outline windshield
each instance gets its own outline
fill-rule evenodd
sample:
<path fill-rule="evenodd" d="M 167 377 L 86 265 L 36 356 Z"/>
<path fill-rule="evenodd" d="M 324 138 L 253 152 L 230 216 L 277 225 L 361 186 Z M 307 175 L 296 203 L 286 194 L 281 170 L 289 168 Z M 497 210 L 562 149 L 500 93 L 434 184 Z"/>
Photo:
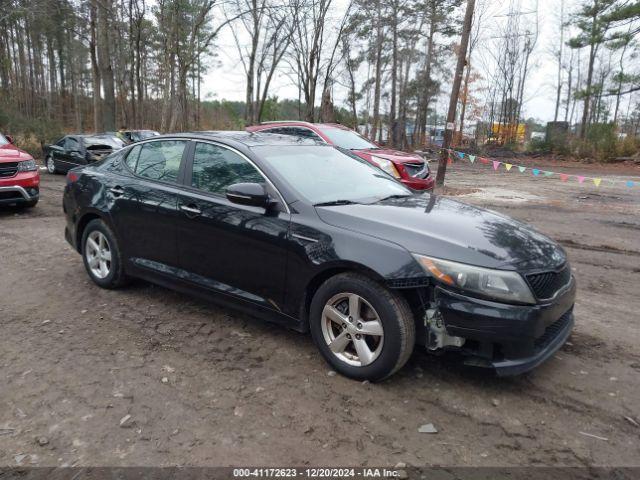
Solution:
<path fill-rule="evenodd" d="M 5 135 L 0 134 L 0 145 L 5 145 L 9 143 L 11 143 L 3 136 Z"/>
<path fill-rule="evenodd" d="M 392 196 L 407 196 L 412 194 L 407 188 L 379 169 L 362 160 L 351 157 L 330 146 L 301 146 L 294 145 L 290 146 L 263 146 L 253 147 L 254 151 L 276 170 L 283 179 L 304 198 L 313 204 L 332 202 L 347 202 L 370 203 Z"/>
<path fill-rule="evenodd" d="M 370 149 L 377 149 L 380 148 L 357 133 L 351 130 L 346 130 L 338 128 L 328 127 L 319 127 L 320 131 L 327 136 L 334 145 L 342 148 L 351 150 Z"/>
<path fill-rule="evenodd" d="M 86 147 L 89 147 L 97 145 L 107 145 L 115 149 L 120 149 L 125 146 L 124 142 L 120 139 L 114 136 L 93 136 L 91 137 L 86 137 L 84 139 Z"/>

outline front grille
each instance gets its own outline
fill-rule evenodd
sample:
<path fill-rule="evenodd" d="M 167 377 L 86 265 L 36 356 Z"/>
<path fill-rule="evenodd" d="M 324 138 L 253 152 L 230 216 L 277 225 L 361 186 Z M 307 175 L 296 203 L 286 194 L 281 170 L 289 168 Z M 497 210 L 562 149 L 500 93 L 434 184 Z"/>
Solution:
<path fill-rule="evenodd" d="M 11 177 L 17 174 L 18 168 L 18 162 L 11 162 L 7 163 L 0 163 L 0 178 L 4 178 Z"/>
<path fill-rule="evenodd" d="M 552 298 L 556 293 L 559 290 L 568 284 L 571 278 L 571 268 L 567 263 L 560 271 L 554 272 L 546 272 L 526 275 L 528 282 L 537 298 L 542 300 Z"/>
<path fill-rule="evenodd" d="M 425 164 L 424 162 L 421 163 L 404 163 L 404 167 L 407 172 L 409 176 L 416 178 L 425 178 L 429 174 L 426 162 Z"/>
<path fill-rule="evenodd" d="M 0 191 L 0 200 L 16 200 L 23 199 L 22 195 L 19 192 L 15 191 Z"/>
<path fill-rule="evenodd" d="M 545 348 L 557 337 L 560 332 L 564 330 L 568 323 L 570 322 L 572 314 L 572 309 L 570 309 L 561 316 L 558 320 L 547 327 L 544 332 L 543 335 L 536 339 L 534 343 L 535 349 L 540 350 Z"/>

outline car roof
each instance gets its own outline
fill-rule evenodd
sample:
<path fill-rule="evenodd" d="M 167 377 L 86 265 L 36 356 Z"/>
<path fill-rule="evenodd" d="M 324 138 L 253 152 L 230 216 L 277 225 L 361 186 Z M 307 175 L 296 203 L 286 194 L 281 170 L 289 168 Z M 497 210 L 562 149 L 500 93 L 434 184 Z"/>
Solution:
<path fill-rule="evenodd" d="M 334 123 L 315 123 L 303 121 L 293 120 L 285 120 L 281 121 L 273 121 L 263 122 L 259 124 L 254 126 L 262 128 L 267 127 L 297 126 L 303 126 L 311 128 L 316 128 L 320 127 L 329 128 L 336 128 L 344 130 L 351 130 L 351 129 L 342 124 Z"/>
<path fill-rule="evenodd" d="M 323 142 L 312 139 L 293 136 L 261 132 L 233 131 L 200 131 L 198 132 L 192 132 L 160 135 L 148 140 L 157 140 L 165 138 L 182 138 L 208 140 L 215 140 L 233 142 L 249 147 L 274 145 L 278 146 L 315 145 L 327 145 Z"/>

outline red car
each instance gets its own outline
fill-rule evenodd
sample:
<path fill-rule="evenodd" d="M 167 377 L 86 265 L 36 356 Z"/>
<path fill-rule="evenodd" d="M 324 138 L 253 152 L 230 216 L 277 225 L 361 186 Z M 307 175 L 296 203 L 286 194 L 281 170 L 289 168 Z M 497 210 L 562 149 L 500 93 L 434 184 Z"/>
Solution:
<path fill-rule="evenodd" d="M 407 186 L 415 190 L 432 190 L 434 183 L 434 179 L 431 175 L 428 163 L 421 157 L 417 155 L 395 150 L 382 148 L 363 137 L 356 132 L 340 124 L 319 124 L 300 121 L 281 121 L 277 122 L 265 122 L 259 125 L 247 127 L 248 132 L 265 132 L 313 138 L 343 149 L 349 150 L 366 161 L 376 165 L 384 171 L 395 177 Z"/>
<path fill-rule="evenodd" d="M 28 207 L 32 207 L 37 204 L 39 197 L 39 193 L 40 177 L 38 167 L 31 155 L 15 146 L 11 137 L 0 134 L 0 205 L 19 205 Z"/>

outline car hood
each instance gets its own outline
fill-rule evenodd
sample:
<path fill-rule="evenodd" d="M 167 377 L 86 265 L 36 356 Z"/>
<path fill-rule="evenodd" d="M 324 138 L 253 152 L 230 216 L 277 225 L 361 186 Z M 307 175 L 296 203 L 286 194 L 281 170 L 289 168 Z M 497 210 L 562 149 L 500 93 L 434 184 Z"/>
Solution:
<path fill-rule="evenodd" d="M 416 154 L 409 153 L 396 150 L 380 148 L 381 149 L 375 149 L 355 150 L 354 152 L 366 160 L 371 160 L 372 156 L 380 157 L 391 161 L 395 163 L 424 163 L 424 159 Z"/>
<path fill-rule="evenodd" d="M 32 156 L 25 152 L 21 150 L 12 144 L 6 144 L 0 146 L 0 162 L 14 162 L 18 161 L 31 160 Z"/>
<path fill-rule="evenodd" d="M 370 204 L 355 204 L 315 208 L 321 219 L 328 224 L 393 242 L 402 246 L 411 252 L 483 267 L 524 271 L 556 268 L 566 262 L 566 254 L 560 245 L 527 225 L 500 214 L 439 196 L 426 194 Z"/>

